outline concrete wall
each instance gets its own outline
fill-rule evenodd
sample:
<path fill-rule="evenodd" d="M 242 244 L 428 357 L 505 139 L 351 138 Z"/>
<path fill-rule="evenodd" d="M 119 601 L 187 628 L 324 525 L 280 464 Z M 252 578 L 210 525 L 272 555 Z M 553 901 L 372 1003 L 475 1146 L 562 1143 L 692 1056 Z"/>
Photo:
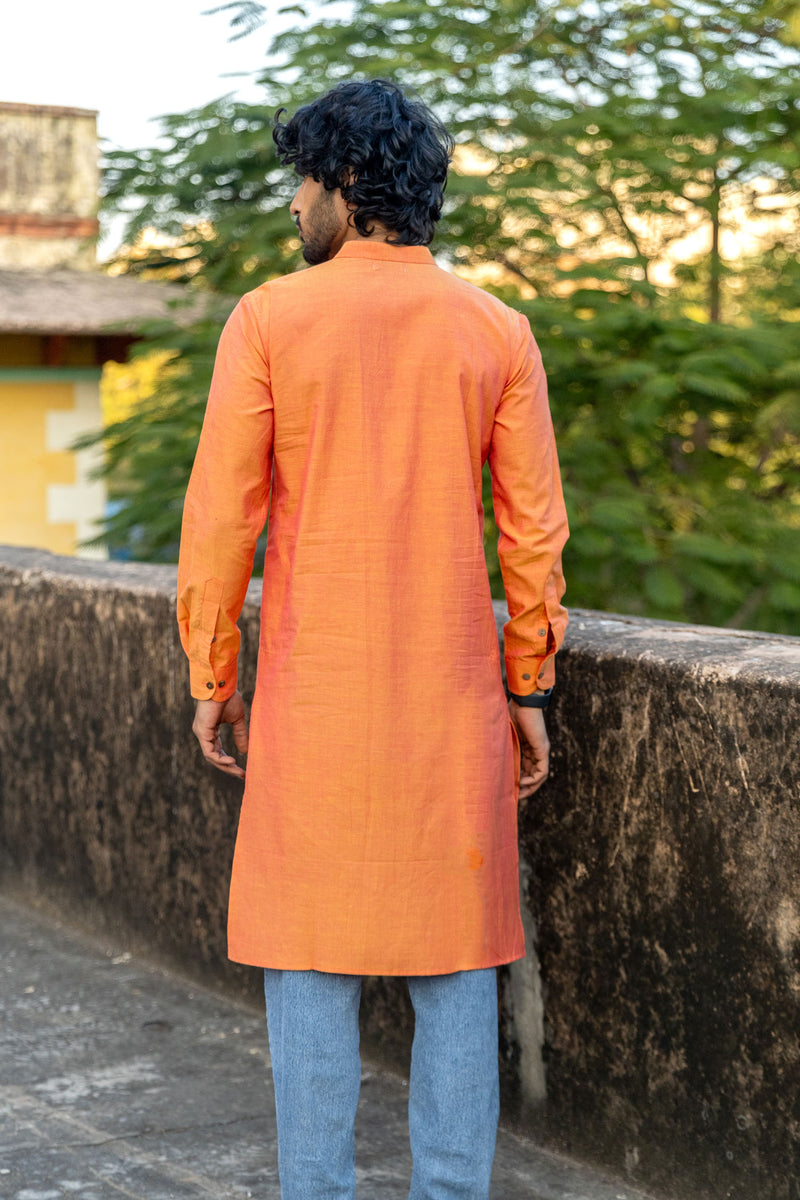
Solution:
<path fill-rule="evenodd" d="M 507 1112 L 557 1146 L 604 1163 L 627 1178 L 674 1197 L 797 1200 L 800 1162 L 800 640 L 574 612 L 549 723 L 554 750 L 552 778 L 521 815 L 523 905 L 530 943 L 528 959 L 501 972 L 503 1075 Z M 191 968 L 221 974 L 232 988 L 258 994 L 260 973 L 226 964 L 224 928 L 228 872 L 238 812 L 239 786 L 204 767 L 192 739 L 186 670 L 173 624 L 173 568 L 76 562 L 31 551 L 0 551 L 0 835 L 6 884 L 45 894 Z M 372 1045 L 401 1062 L 407 1056 L 410 1015 L 401 982 L 372 979 L 365 989 L 364 1026 Z M 243 614 L 242 691 L 252 693 L 258 617 L 256 588 Z"/>

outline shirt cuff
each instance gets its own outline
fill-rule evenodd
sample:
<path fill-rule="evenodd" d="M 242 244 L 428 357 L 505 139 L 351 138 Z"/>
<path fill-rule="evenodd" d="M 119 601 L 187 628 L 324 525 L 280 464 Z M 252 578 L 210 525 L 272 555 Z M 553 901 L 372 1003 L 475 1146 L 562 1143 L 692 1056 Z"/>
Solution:
<path fill-rule="evenodd" d="M 237 689 L 238 679 L 238 669 L 237 660 L 233 659 L 226 667 L 218 667 L 212 670 L 208 665 L 190 663 L 190 688 L 192 697 L 199 700 L 212 699 L 219 702 L 223 702 L 231 697 Z"/>
<path fill-rule="evenodd" d="M 545 658 L 518 659 L 520 658 L 506 659 L 506 674 L 508 692 L 523 696 L 529 695 L 536 691 L 543 691 L 555 686 L 555 653 Z"/>

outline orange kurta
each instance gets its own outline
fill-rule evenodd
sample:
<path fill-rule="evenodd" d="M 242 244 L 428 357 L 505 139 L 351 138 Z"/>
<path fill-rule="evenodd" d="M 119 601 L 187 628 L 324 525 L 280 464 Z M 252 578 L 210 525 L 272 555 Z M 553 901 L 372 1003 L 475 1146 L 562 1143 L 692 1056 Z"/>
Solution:
<path fill-rule="evenodd" d="M 554 682 L 553 658 L 566 627 L 560 557 L 567 529 L 541 359 L 525 318 L 481 290 L 437 267 L 429 249 L 358 240 L 347 242 L 332 261 L 266 283 L 241 299 L 221 336 L 204 426 L 186 500 L 179 572 L 179 617 L 194 697 L 224 699 L 236 688 L 237 629 L 256 544 L 269 508 L 258 667 L 244 795 L 233 868 L 229 913 L 229 957 L 261 966 L 368 974 L 434 974 L 507 963 L 525 954 L 519 910 L 516 809 L 519 760 L 502 684 L 500 659 L 482 543 L 481 468 L 488 457 L 493 476 L 500 558 L 511 619 L 504 632 L 510 690 L 524 695 Z"/>

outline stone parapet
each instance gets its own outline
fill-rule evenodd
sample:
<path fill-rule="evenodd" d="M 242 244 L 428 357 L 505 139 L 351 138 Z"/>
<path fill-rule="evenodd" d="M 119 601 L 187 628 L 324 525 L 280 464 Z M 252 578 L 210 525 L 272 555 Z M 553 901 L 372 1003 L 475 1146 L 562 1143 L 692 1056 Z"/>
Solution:
<path fill-rule="evenodd" d="M 554 1145 L 605 1164 L 634 1182 L 693 1200 L 797 1200 L 800 1174 L 800 639 L 681 625 L 573 610 L 549 721 L 553 749 L 552 778 L 520 813 L 521 878 L 529 957 L 501 971 L 503 1079 L 507 1113 Z M 126 935 L 190 969 L 214 974 L 237 992 L 259 993 L 260 973 L 226 963 L 225 948 L 227 886 L 241 786 L 205 767 L 193 742 L 186 667 L 174 627 L 174 567 L 82 562 L 30 550 L 0 547 L 0 850 L 6 882 L 48 895 L 76 915 Z M 398 1061 L 407 1060 L 411 1018 L 401 981 L 379 979 L 365 985 L 364 1030 L 370 1045 Z M 241 690 L 252 696 L 258 632 L 258 585 L 252 585 L 242 617 Z"/>

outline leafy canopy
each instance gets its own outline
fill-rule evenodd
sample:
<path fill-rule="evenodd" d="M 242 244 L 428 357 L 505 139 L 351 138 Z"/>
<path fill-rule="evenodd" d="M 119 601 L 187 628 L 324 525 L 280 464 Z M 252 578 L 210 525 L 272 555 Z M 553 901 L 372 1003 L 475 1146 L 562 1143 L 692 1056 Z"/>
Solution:
<path fill-rule="evenodd" d="M 296 25 L 272 40 L 261 105 L 246 105 L 227 96 L 199 109 L 162 118 L 165 146 L 107 156 L 106 209 L 131 212 L 125 268 L 185 281 L 188 290 L 235 296 L 297 265 L 299 245 L 286 207 L 296 184 L 276 163 L 269 134 L 278 105 L 293 107 L 344 78 L 390 74 L 432 104 L 458 138 L 445 215 L 434 248 L 442 261 L 498 293 L 529 316 L 547 367 L 572 531 L 565 563 L 571 604 L 796 633 L 800 602 L 800 276 L 797 266 L 800 181 L 800 25 L 794 6 L 781 0 L 662 0 L 644 6 L 635 0 L 464 0 L 355 0 L 345 20 L 338 5 L 322 4 L 313 19 L 295 5 Z M 121 506 L 109 523 L 108 540 L 143 557 L 175 557 L 183 492 L 199 431 L 220 322 L 209 319 L 186 331 L 164 326 L 145 345 L 180 351 L 154 399 L 108 431 L 109 466 Z M 228 3 L 237 34 L 252 33 L 268 15 L 266 5 Z M 149 228 L 171 239 L 154 249 L 139 237 Z M 500 595 L 487 505 L 487 554 Z"/>

